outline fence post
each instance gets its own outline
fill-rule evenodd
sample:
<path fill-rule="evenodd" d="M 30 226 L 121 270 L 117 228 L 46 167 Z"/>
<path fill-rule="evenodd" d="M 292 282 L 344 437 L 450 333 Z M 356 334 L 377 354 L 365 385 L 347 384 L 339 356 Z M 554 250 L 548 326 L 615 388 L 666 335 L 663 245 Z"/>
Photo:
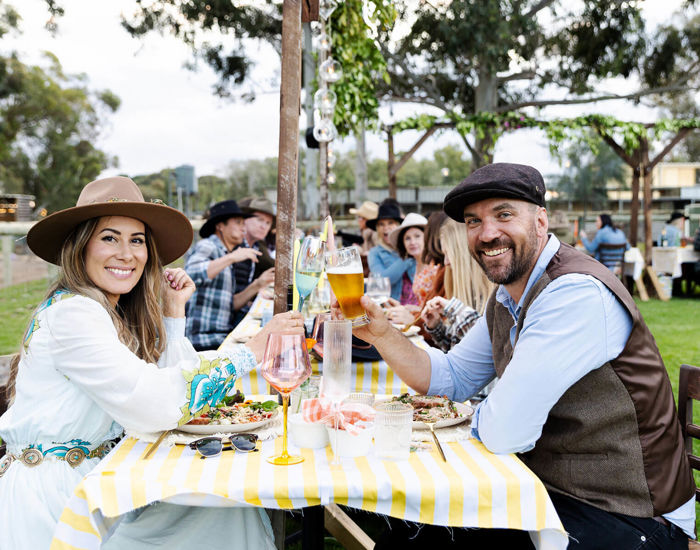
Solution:
<path fill-rule="evenodd" d="M 12 283 L 12 251 L 13 235 L 2 235 L 3 269 L 3 280 L 4 286 L 10 286 Z"/>

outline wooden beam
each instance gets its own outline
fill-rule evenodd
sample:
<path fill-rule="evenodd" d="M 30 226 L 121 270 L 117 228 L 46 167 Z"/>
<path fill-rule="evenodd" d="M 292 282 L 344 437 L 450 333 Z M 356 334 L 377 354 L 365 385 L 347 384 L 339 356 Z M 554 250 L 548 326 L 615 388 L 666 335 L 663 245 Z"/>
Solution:
<path fill-rule="evenodd" d="M 302 0 L 302 22 L 307 23 L 319 20 L 319 0 Z"/>
<path fill-rule="evenodd" d="M 287 287 L 293 282 L 293 241 L 296 228 L 299 122 L 301 87 L 301 53 L 302 49 L 301 0 L 283 0 L 282 38 L 281 85 L 280 92 L 280 119 L 277 196 L 275 283 L 274 314 L 284 312 L 286 308 Z"/>
<path fill-rule="evenodd" d="M 375 545 L 374 541 L 336 504 L 330 504 L 325 506 L 325 527 L 346 550 L 373 550 Z"/>
<path fill-rule="evenodd" d="M 386 128 L 387 133 L 388 155 L 387 167 L 388 173 L 389 197 L 396 199 L 397 191 L 396 173 L 392 170 L 396 161 L 395 159 L 393 135 L 393 127 L 390 126 Z"/>
<path fill-rule="evenodd" d="M 663 301 L 669 301 L 670 297 L 666 293 L 658 278 L 658 277 L 654 270 L 651 266 L 647 266 L 646 271 L 659 298 Z"/>

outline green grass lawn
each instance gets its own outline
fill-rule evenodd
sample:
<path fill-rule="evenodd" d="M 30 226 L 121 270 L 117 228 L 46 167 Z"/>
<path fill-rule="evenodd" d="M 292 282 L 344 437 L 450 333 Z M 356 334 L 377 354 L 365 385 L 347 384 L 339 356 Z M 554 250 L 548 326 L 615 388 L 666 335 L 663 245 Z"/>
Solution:
<path fill-rule="evenodd" d="M 685 299 L 675 298 L 668 302 L 653 300 L 646 302 L 637 301 L 640 310 L 655 339 L 663 357 L 677 401 L 679 369 L 682 363 L 700 366 L 700 299 Z M 42 299 L 47 287 L 47 279 L 0 289 L 0 354 L 9 354 L 18 351 L 21 339 L 32 311 Z M 700 407 L 696 407 L 694 411 L 695 422 L 700 424 Z M 700 476 L 696 481 L 700 487 Z M 698 517 L 700 517 L 700 507 L 698 507 Z M 700 447 L 695 453 L 700 453 Z"/>

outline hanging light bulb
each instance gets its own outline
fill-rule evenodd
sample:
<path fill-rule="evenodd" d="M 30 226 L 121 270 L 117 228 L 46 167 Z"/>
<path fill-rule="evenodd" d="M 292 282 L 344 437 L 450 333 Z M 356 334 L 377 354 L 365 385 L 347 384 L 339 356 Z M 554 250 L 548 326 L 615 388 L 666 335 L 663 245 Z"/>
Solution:
<path fill-rule="evenodd" d="M 342 78 L 343 73 L 341 64 L 337 61 L 330 57 L 319 66 L 319 78 L 326 83 L 332 83 L 336 82 Z"/>
<path fill-rule="evenodd" d="M 330 52 L 332 45 L 332 41 L 330 36 L 327 32 L 323 31 L 318 37 L 316 45 L 316 49 L 323 52 Z"/>
<path fill-rule="evenodd" d="M 336 162 L 336 157 L 330 148 L 328 149 L 327 150 L 327 155 L 326 162 L 328 170 L 332 169 Z"/>
<path fill-rule="evenodd" d="M 336 0 L 319 0 L 319 14 L 321 18 L 325 21 L 329 20 L 328 19 L 335 10 L 338 4 Z"/>
<path fill-rule="evenodd" d="M 335 184 L 337 180 L 336 177 L 336 176 L 333 172 L 329 172 L 327 176 L 327 183 L 330 184 Z"/>
<path fill-rule="evenodd" d="M 337 131 L 335 126 L 330 119 L 324 119 L 314 126 L 313 133 L 314 138 L 320 143 L 328 142 L 333 140 L 337 135 Z"/>
<path fill-rule="evenodd" d="M 331 90 L 326 88 L 322 88 L 314 93 L 314 108 L 319 110 L 324 115 L 328 115 L 332 114 L 335 108 L 337 100 L 337 95 Z"/>

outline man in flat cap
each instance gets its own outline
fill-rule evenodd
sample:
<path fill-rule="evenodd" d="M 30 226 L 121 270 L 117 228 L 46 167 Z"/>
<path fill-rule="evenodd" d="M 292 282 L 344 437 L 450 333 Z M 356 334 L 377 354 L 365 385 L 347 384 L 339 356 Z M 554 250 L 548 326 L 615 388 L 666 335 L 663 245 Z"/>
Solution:
<path fill-rule="evenodd" d="M 420 394 L 443 395 L 459 401 L 469 398 L 497 376 L 498 382 L 485 400 L 476 408 L 471 433 L 494 453 L 516 453 L 543 481 L 575 549 L 686 548 L 695 526 L 694 482 L 689 469 L 669 379 L 655 342 L 632 298 L 618 279 L 603 265 L 548 234 L 544 181 L 538 171 L 528 165 L 497 163 L 476 170 L 445 197 L 444 210 L 452 218 L 465 224 L 470 252 L 497 288 L 489 300 L 485 314 L 449 353 L 414 346 L 386 320 L 379 307 L 365 296 L 362 303 L 372 322 L 353 333 L 375 346 L 400 377 Z M 513 537 L 510 547 L 527 548 L 531 544 L 525 532 L 495 530 L 467 530 L 456 535 L 466 541 Z"/>

